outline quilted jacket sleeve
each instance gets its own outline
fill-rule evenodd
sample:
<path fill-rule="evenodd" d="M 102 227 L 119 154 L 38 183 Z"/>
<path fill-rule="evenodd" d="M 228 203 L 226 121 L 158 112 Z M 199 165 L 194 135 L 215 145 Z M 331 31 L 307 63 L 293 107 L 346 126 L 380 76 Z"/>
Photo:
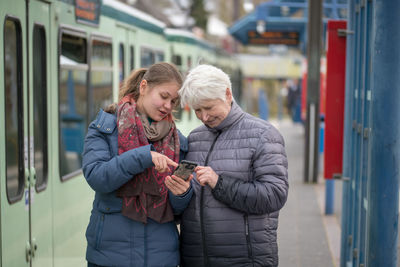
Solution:
<path fill-rule="evenodd" d="M 149 145 L 130 150 L 120 155 L 114 156 L 111 151 L 110 145 L 107 138 L 107 135 L 99 131 L 96 128 L 93 122 L 89 127 L 84 146 L 83 159 L 83 173 L 88 183 L 95 191 L 103 193 L 108 193 L 117 189 L 131 179 L 134 175 L 142 172 L 147 168 L 153 166 L 151 155 L 151 146 Z"/>
<path fill-rule="evenodd" d="M 173 209 L 174 215 L 178 215 L 182 213 L 185 210 L 189 203 L 192 197 L 193 193 L 193 190 L 191 185 L 188 190 L 188 191 L 181 195 L 174 195 L 170 190 L 169 193 L 169 200 L 171 205 Z M 183 160 L 185 157 L 188 150 L 188 142 L 186 137 L 178 130 L 179 137 L 180 143 L 180 157 L 179 161 Z"/>
<path fill-rule="evenodd" d="M 182 213 L 185 210 L 189 203 L 191 199 L 193 194 L 193 190 L 192 187 L 190 187 L 187 192 L 186 192 L 182 195 L 174 195 L 170 190 L 169 193 L 169 200 L 171 205 L 173 209 L 174 215 L 178 215 Z"/>
<path fill-rule="evenodd" d="M 224 174 L 220 175 L 217 183 L 212 192 L 215 198 L 229 206 L 240 211 L 250 214 L 265 214 L 277 211 L 283 207 L 287 199 L 288 191 L 287 157 L 285 152 L 283 139 L 279 132 L 274 128 L 270 128 L 261 135 L 257 147 L 256 151 L 253 157 L 253 163 L 249 172 L 253 174 L 249 181 L 245 181 L 224 176 Z"/>

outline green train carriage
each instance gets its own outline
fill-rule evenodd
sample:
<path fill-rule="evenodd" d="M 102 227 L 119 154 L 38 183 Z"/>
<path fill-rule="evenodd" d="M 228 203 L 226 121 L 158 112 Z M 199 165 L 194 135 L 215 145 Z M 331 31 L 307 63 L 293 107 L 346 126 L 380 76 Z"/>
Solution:
<path fill-rule="evenodd" d="M 165 25 L 147 14 L 113 0 L 80 0 L 72 1 L 7 0 L 0 2 L 0 15 L 2 19 L 0 51 L 3 60 L 0 69 L 0 104 L 2 110 L 0 118 L 0 139 L 2 143 L 0 147 L 0 252 L 0 266 L 86 266 L 85 253 L 86 247 L 85 232 L 88 222 L 94 193 L 86 183 L 81 170 L 81 153 L 88 123 L 94 119 L 98 109 L 116 101 L 121 81 L 135 68 L 148 66 L 159 61 L 176 61 L 175 51 L 185 52 L 185 66 L 180 66 L 183 73 L 202 59 L 207 59 L 207 63 L 216 64 L 218 57 L 216 50 L 205 42 L 192 37 L 171 40 Z M 192 111 L 186 111 L 187 116 L 177 123 L 186 134 L 199 123 Z M 77 18 L 76 13 L 84 16 Z"/>

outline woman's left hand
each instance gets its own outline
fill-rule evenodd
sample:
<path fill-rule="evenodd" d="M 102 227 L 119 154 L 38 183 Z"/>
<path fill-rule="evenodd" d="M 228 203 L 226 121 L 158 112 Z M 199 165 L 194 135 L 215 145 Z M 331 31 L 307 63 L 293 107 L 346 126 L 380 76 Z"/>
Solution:
<path fill-rule="evenodd" d="M 185 193 L 190 187 L 190 182 L 193 177 L 193 175 L 189 175 L 191 176 L 186 181 L 174 175 L 170 176 L 166 176 L 165 180 L 165 184 L 170 191 L 175 195 L 181 195 Z"/>

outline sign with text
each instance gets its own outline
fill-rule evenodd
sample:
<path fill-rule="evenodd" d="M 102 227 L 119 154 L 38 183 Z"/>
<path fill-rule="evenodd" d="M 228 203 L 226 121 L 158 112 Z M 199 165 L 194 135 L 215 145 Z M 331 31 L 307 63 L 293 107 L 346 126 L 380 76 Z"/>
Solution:
<path fill-rule="evenodd" d="M 101 6 L 101 0 L 75 0 L 75 13 L 76 21 L 80 23 L 89 24 L 89 25 L 98 26 Z"/>
<path fill-rule="evenodd" d="M 248 44 L 255 45 L 261 45 L 280 44 L 292 46 L 296 46 L 299 45 L 299 33 L 290 31 L 291 32 L 285 31 L 267 31 L 261 34 L 254 30 L 250 30 L 252 31 L 248 31 Z"/>

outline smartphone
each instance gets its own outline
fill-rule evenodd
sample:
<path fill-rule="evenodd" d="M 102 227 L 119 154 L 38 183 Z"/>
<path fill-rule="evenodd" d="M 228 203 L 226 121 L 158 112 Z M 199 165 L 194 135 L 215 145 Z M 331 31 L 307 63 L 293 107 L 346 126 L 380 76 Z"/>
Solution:
<path fill-rule="evenodd" d="M 182 160 L 179 164 L 177 168 L 175 170 L 173 174 L 174 175 L 186 181 L 190 176 L 191 175 L 198 164 L 197 163 L 185 160 Z"/>

